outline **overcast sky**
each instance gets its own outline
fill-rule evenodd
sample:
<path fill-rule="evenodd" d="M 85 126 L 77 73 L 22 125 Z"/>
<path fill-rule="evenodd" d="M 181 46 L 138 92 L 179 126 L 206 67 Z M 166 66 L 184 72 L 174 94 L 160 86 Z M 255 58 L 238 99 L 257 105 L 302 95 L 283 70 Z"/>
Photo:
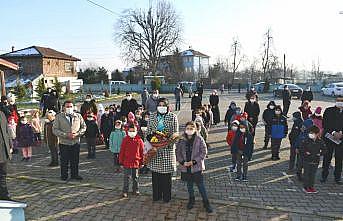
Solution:
<path fill-rule="evenodd" d="M 184 42 L 181 49 L 186 50 L 190 45 L 194 49 L 211 56 L 210 63 L 215 63 L 218 57 L 229 57 L 233 38 L 238 38 L 242 46 L 242 52 L 248 59 L 247 64 L 255 58 L 260 59 L 263 49 L 264 35 L 269 27 L 273 38 L 272 50 L 281 58 L 285 52 L 287 63 L 301 69 L 311 69 L 313 61 L 320 61 L 321 70 L 343 71 L 343 15 L 338 13 L 343 10 L 343 0 L 183 0 L 172 0 L 177 12 L 181 15 L 184 26 Z M 17 49 L 34 45 L 49 47 L 77 57 L 81 59 L 80 67 L 90 64 L 102 65 L 111 70 L 118 68 L 122 69 L 127 66 L 121 59 L 118 46 L 113 42 L 114 25 L 118 16 L 93 5 L 85 0 L 61 0 L 57 1 L 49 0 L 8 0 L 2 2 L 1 15 L 0 53 L 8 52 L 12 45 Z M 93 0 L 117 13 L 129 8 L 149 6 L 149 0 Z"/>

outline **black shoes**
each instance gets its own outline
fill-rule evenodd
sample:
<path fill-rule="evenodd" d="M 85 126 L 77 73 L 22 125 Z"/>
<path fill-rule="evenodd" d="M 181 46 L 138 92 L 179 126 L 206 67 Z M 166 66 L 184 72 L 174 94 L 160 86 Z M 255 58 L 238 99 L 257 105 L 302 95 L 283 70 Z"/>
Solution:
<path fill-rule="evenodd" d="M 339 185 L 342 185 L 343 184 L 341 180 L 337 179 L 335 179 L 335 183 Z"/>
<path fill-rule="evenodd" d="M 207 200 L 202 203 L 204 203 L 204 207 L 207 213 L 212 213 L 213 211 L 212 207 L 210 205 L 209 201 Z"/>
<path fill-rule="evenodd" d="M 68 177 L 61 177 L 62 182 L 63 181 L 67 181 Z"/>
<path fill-rule="evenodd" d="M 192 209 L 195 203 L 195 197 L 191 197 L 190 196 L 189 201 L 187 205 L 187 209 L 189 210 Z"/>
<path fill-rule="evenodd" d="M 50 162 L 52 163 L 48 164 L 48 167 L 55 167 L 60 165 L 58 163 Z"/>
<path fill-rule="evenodd" d="M 80 181 L 84 179 L 80 176 L 74 176 L 76 177 L 71 177 L 71 180 L 75 180 Z"/>

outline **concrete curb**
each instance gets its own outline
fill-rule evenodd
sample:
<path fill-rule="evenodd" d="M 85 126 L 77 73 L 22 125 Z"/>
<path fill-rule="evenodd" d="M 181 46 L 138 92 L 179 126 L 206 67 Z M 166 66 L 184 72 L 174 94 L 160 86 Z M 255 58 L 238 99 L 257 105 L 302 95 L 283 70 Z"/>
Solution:
<path fill-rule="evenodd" d="M 314 215 L 323 218 L 335 219 L 342 220 L 342 217 L 334 214 L 327 213 L 323 213 L 315 211 L 307 210 L 291 209 L 283 207 L 271 206 L 267 206 L 251 202 L 246 202 L 240 201 L 212 199 L 210 197 L 210 203 L 218 204 L 222 206 L 226 206 L 241 207 L 253 209 L 271 210 L 273 211 L 284 212 L 301 215 Z M 40 178 L 25 176 L 13 176 L 9 175 L 8 177 L 14 179 L 30 181 L 36 181 L 49 183 L 56 184 L 62 184 L 79 185 L 84 187 L 88 187 L 100 189 L 109 190 L 121 191 L 121 188 L 117 187 L 111 187 L 104 185 L 96 183 L 87 183 L 77 182 L 63 181 L 54 179 Z M 174 194 L 173 197 L 180 200 L 188 200 L 188 197 L 185 195 Z M 151 194 L 146 193 L 141 191 L 141 195 L 150 196 Z"/>

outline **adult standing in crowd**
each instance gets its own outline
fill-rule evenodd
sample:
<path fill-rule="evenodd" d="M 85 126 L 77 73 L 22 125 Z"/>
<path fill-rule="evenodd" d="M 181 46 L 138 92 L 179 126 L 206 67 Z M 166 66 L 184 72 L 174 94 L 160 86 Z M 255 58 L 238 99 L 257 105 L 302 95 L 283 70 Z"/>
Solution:
<path fill-rule="evenodd" d="M 192 116 L 192 121 L 196 120 L 195 119 L 195 111 L 200 108 L 202 107 L 202 102 L 199 96 L 199 93 L 196 91 L 194 94 L 194 95 L 191 100 L 191 104 Z"/>
<path fill-rule="evenodd" d="M 198 86 L 197 90 L 201 101 L 202 101 L 204 88 L 203 87 L 203 83 L 201 82 Z"/>
<path fill-rule="evenodd" d="M 7 163 L 11 158 L 12 141 L 10 137 L 8 127 L 7 120 L 5 115 L 1 110 L 0 112 L 0 130 L 1 134 L 0 145 L 0 200 L 11 200 L 9 194 L 7 187 L 6 179 L 7 173 Z"/>
<path fill-rule="evenodd" d="M 181 98 L 183 95 L 183 89 L 182 91 L 181 87 L 179 83 L 175 89 L 174 88 L 175 103 L 176 101 L 175 107 L 175 111 L 179 111 L 181 106 Z"/>
<path fill-rule="evenodd" d="M 272 120 L 275 114 L 275 109 L 276 105 L 274 101 L 270 101 L 267 106 L 267 107 L 264 111 L 262 116 L 265 127 L 265 129 L 264 144 L 263 149 L 267 149 L 268 147 L 269 141 L 271 138 L 271 130 Z"/>
<path fill-rule="evenodd" d="M 323 118 L 323 134 L 324 140 L 327 146 L 327 152 L 324 156 L 323 160 L 322 173 L 322 177 L 321 182 L 326 182 L 329 173 L 329 169 L 331 162 L 332 157 L 334 152 L 335 158 L 335 164 L 334 177 L 336 184 L 342 184 L 341 178 L 342 170 L 343 148 L 343 97 L 341 96 L 336 98 L 335 106 L 327 108 L 324 113 Z"/>
<path fill-rule="evenodd" d="M 245 103 L 244 112 L 246 112 L 248 115 L 248 120 L 252 125 L 254 130 L 253 131 L 252 135 L 255 136 L 255 134 L 256 126 L 258 122 L 258 118 L 260 113 L 260 109 L 259 104 L 257 100 L 256 95 L 252 94 L 251 93 L 251 97 L 249 97 L 249 100 Z"/>
<path fill-rule="evenodd" d="M 94 99 L 92 99 L 92 95 L 91 94 L 87 94 L 85 100 L 81 106 L 80 110 L 81 116 L 84 118 L 82 119 L 86 119 L 87 115 L 87 113 L 91 112 L 92 113 L 96 116 L 97 116 L 98 109 L 96 105 L 96 103 Z"/>
<path fill-rule="evenodd" d="M 151 113 L 156 112 L 158 104 L 159 98 L 159 91 L 157 90 L 153 90 L 152 96 L 151 96 L 147 99 L 145 107 L 148 112 Z"/>
<path fill-rule="evenodd" d="M 57 113 L 59 113 L 61 109 L 60 101 L 59 100 L 59 96 L 56 90 L 51 90 L 51 91 L 47 99 L 47 103 L 46 106 L 47 104 L 46 110 L 49 111 L 47 110 L 52 110 Z"/>
<path fill-rule="evenodd" d="M 219 122 L 220 124 L 220 119 L 219 102 L 219 97 L 217 91 L 218 90 L 213 90 L 212 94 L 210 95 L 209 102 L 210 100 L 211 109 L 213 113 L 213 116 L 214 122 L 213 122 L 216 126 Z"/>
<path fill-rule="evenodd" d="M 122 100 L 121 105 L 121 115 L 127 117 L 128 113 L 130 112 L 135 113 L 135 112 L 138 108 L 139 104 L 138 106 L 137 100 L 132 97 L 132 93 L 130 92 L 126 92 L 126 98 Z"/>
<path fill-rule="evenodd" d="M 50 110 L 47 114 L 47 118 L 44 125 L 44 139 L 46 143 L 46 144 L 50 151 L 51 161 L 49 165 L 47 166 L 52 167 L 57 166 L 59 165 L 58 160 L 58 140 L 56 135 L 54 134 L 53 133 L 53 125 L 55 118 L 56 113 L 52 110 Z"/>
<path fill-rule="evenodd" d="M 291 102 L 291 93 L 287 85 L 286 86 L 285 84 L 284 89 L 282 93 L 283 103 L 283 113 L 287 118 L 287 116 Z"/>
<path fill-rule="evenodd" d="M 19 120 L 19 115 L 16 103 L 15 102 L 15 95 L 10 93 L 7 95 L 8 103 L 9 103 L 8 107 L 10 111 L 10 117 L 12 117 L 17 124 Z"/>
<path fill-rule="evenodd" d="M 167 203 L 171 200 L 171 196 L 172 174 L 176 169 L 176 163 L 175 146 L 176 145 L 172 144 L 165 147 L 161 148 L 157 150 L 157 155 L 150 160 L 148 167 L 152 172 L 152 178 L 153 200 L 156 201 L 162 200 Z M 177 116 L 169 110 L 169 101 L 165 98 L 160 98 L 158 103 L 157 112 L 152 113 L 149 119 L 147 131 L 147 139 L 150 140 L 153 135 L 156 131 L 164 131 L 170 134 L 176 134 L 179 132 L 179 128 Z"/>
<path fill-rule="evenodd" d="M 71 179 L 82 180 L 82 178 L 79 174 L 79 164 L 80 142 L 80 137 L 85 133 L 86 129 L 86 125 L 82 116 L 74 111 L 74 107 L 72 101 L 68 100 L 63 103 L 63 112 L 57 114 L 55 120 L 53 124 L 53 132 L 59 139 L 60 158 L 61 176 L 61 180 L 66 181 L 68 178 L 68 166 L 70 162 L 71 175 Z"/>
<path fill-rule="evenodd" d="M 104 138 L 105 146 L 106 149 L 109 149 L 109 138 L 114 126 L 114 119 L 109 112 L 109 108 L 107 107 L 106 107 L 104 112 L 102 116 L 101 115 L 100 131 Z"/>
<path fill-rule="evenodd" d="M 149 93 L 146 87 L 145 87 L 142 93 L 141 94 L 142 105 L 144 106 L 144 109 L 146 104 L 148 97 L 149 99 Z"/>
<path fill-rule="evenodd" d="M 47 109 L 47 101 L 52 90 L 51 88 L 47 88 L 47 89 L 42 95 L 40 101 L 40 108 L 42 112 L 42 117 L 45 117 Z"/>
<path fill-rule="evenodd" d="M 8 116 L 9 118 L 11 114 L 10 108 L 9 110 L 9 105 L 8 101 L 7 96 L 1 96 L 0 108 L 0 112 L 1 110 L 5 115 L 8 120 Z"/>
<path fill-rule="evenodd" d="M 304 103 L 305 100 L 306 102 L 306 100 L 310 102 L 313 100 L 313 91 L 312 93 L 311 88 L 310 86 L 306 86 L 308 87 L 304 90 L 302 95 L 301 98 L 302 103 Z"/>

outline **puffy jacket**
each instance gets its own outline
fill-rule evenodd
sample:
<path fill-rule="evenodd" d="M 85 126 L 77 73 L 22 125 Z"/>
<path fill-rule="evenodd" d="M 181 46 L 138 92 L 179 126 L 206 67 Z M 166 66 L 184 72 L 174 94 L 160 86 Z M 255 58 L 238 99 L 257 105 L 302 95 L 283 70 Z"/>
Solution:
<path fill-rule="evenodd" d="M 287 119 L 285 116 L 281 115 L 277 116 L 278 115 L 274 115 L 271 122 L 271 137 L 277 139 L 281 139 L 286 137 L 288 132 L 288 128 Z"/>
<path fill-rule="evenodd" d="M 297 112 L 293 113 L 293 115 L 294 119 L 295 118 L 291 131 L 289 134 L 289 138 L 292 149 L 293 148 L 295 147 L 295 143 L 297 138 L 300 134 L 301 132 L 301 128 L 303 124 L 303 121 L 301 117 L 301 113 L 300 112 Z"/>
<path fill-rule="evenodd" d="M 98 126 L 95 120 L 91 120 L 91 121 L 88 120 L 85 122 L 87 127 L 86 129 L 85 136 L 87 138 L 94 138 L 98 137 L 100 133 L 99 130 Z"/>
<path fill-rule="evenodd" d="M 266 124 L 267 125 L 271 125 L 272 119 L 275 114 L 275 110 L 274 109 L 270 109 L 271 104 L 272 105 L 275 107 L 276 105 L 274 101 L 270 101 L 267 106 L 267 109 L 264 110 L 262 117 L 264 121 Z"/>
<path fill-rule="evenodd" d="M 313 125 L 313 121 L 310 119 L 308 119 L 303 122 L 301 127 L 302 127 L 300 134 L 299 134 L 294 143 L 294 147 L 298 149 L 300 148 L 300 144 L 306 139 L 308 138 L 308 134 L 309 128 Z"/>
<path fill-rule="evenodd" d="M 106 136 L 106 137 L 110 136 L 110 134 L 113 129 L 114 122 L 113 121 L 113 117 L 110 116 L 110 114 L 103 114 L 101 117 L 101 123 L 100 132 Z"/>
<path fill-rule="evenodd" d="M 325 109 L 323 116 L 323 135 L 325 135 L 327 133 L 331 133 L 334 131 L 343 131 L 343 112 L 340 112 L 339 108 L 335 107 L 330 107 Z M 334 143 L 332 142 L 326 138 L 325 138 L 328 143 L 329 141 L 332 145 Z"/>
<path fill-rule="evenodd" d="M 111 132 L 109 140 L 109 144 L 110 150 L 112 153 L 118 153 L 120 152 L 120 148 L 123 140 L 126 135 L 126 133 L 121 129 L 115 129 L 115 130 Z"/>
<path fill-rule="evenodd" d="M 316 163 L 318 164 L 320 160 L 320 156 L 326 153 L 326 146 L 324 142 L 320 139 L 319 138 L 315 140 L 311 139 L 307 137 L 307 138 L 303 140 L 301 144 L 299 149 L 301 154 L 303 155 L 303 158 L 305 162 Z"/>
<path fill-rule="evenodd" d="M 236 134 L 236 131 L 230 130 L 229 130 L 226 137 L 227 144 L 231 147 L 233 143 L 234 138 Z M 231 152 L 232 154 L 232 148 L 230 148 Z"/>
<path fill-rule="evenodd" d="M 145 106 L 145 108 L 149 113 L 156 112 L 158 104 L 158 102 L 159 98 L 157 97 L 158 98 L 153 98 L 153 96 L 150 96 L 147 100 Z"/>
<path fill-rule="evenodd" d="M 303 120 L 305 120 L 309 118 L 310 116 L 311 114 L 312 116 L 312 112 L 310 108 L 310 106 L 307 110 L 302 107 L 299 107 L 299 109 L 302 115 Z"/>
<path fill-rule="evenodd" d="M 198 96 L 193 96 L 191 100 L 191 108 L 192 110 L 196 110 L 196 109 L 201 107 L 202 105 L 201 98 Z"/>
<path fill-rule="evenodd" d="M 244 113 L 245 111 L 248 115 L 249 122 L 255 127 L 258 121 L 258 117 L 260 113 L 260 108 L 258 102 L 253 102 L 247 101 L 244 108 Z M 250 118 L 253 118 L 251 121 Z"/>
<path fill-rule="evenodd" d="M 312 122 L 313 120 L 313 125 L 317 126 L 320 130 L 320 134 L 322 135 L 323 129 L 323 118 L 322 116 L 318 116 L 312 115 L 311 118 Z"/>
<path fill-rule="evenodd" d="M 17 145 L 19 147 L 29 147 L 33 145 L 34 141 L 34 135 L 33 130 L 30 124 L 19 124 L 17 127 L 16 135 Z"/>
<path fill-rule="evenodd" d="M 123 141 L 121 145 L 119 156 L 119 163 L 125 167 L 126 168 L 139 168 L 143 163 L 143 154 L 144 144 L 141 138 L 137 135 L 136 137 L 132 138 L 128 136 L 124 137 Z"/>
<path fill-rule="evenodd" d="M 313 99 L 313 92 L 311 91 L 307 91 L 305 90 L 302 95 L 301 98 L 302 103 L 303 101 L 307 100 L 311 102 Z"/>
<path fill-rule="evenodd" d="M 253 150 L 254 142 L 253 135 L 252 137 L 251 133 L 246 133 L 242 134 L 242 132 L 238 131 L 237 131 L 234 137 L 231 147 L 231 152 L 232 154 L 236 154 L 237 153 L 239 149 L 238 144 L 239 140 L 242 135 L 244 136 L 244 148 L 243 152 L 245 156 L 246 156 L 250 159 L 251 159 Z"/>
<path fill-rule="evenodd" d="M 122 100 L 121 106 L 121 110 L 122 116 L 127 116 L 129 112 L 135 113 L 135 112 L 138 108 L 139 105 L 138 104 L 136 100 L 132 98 L 131 100 L 127 100 L 127 99 Z"/>

